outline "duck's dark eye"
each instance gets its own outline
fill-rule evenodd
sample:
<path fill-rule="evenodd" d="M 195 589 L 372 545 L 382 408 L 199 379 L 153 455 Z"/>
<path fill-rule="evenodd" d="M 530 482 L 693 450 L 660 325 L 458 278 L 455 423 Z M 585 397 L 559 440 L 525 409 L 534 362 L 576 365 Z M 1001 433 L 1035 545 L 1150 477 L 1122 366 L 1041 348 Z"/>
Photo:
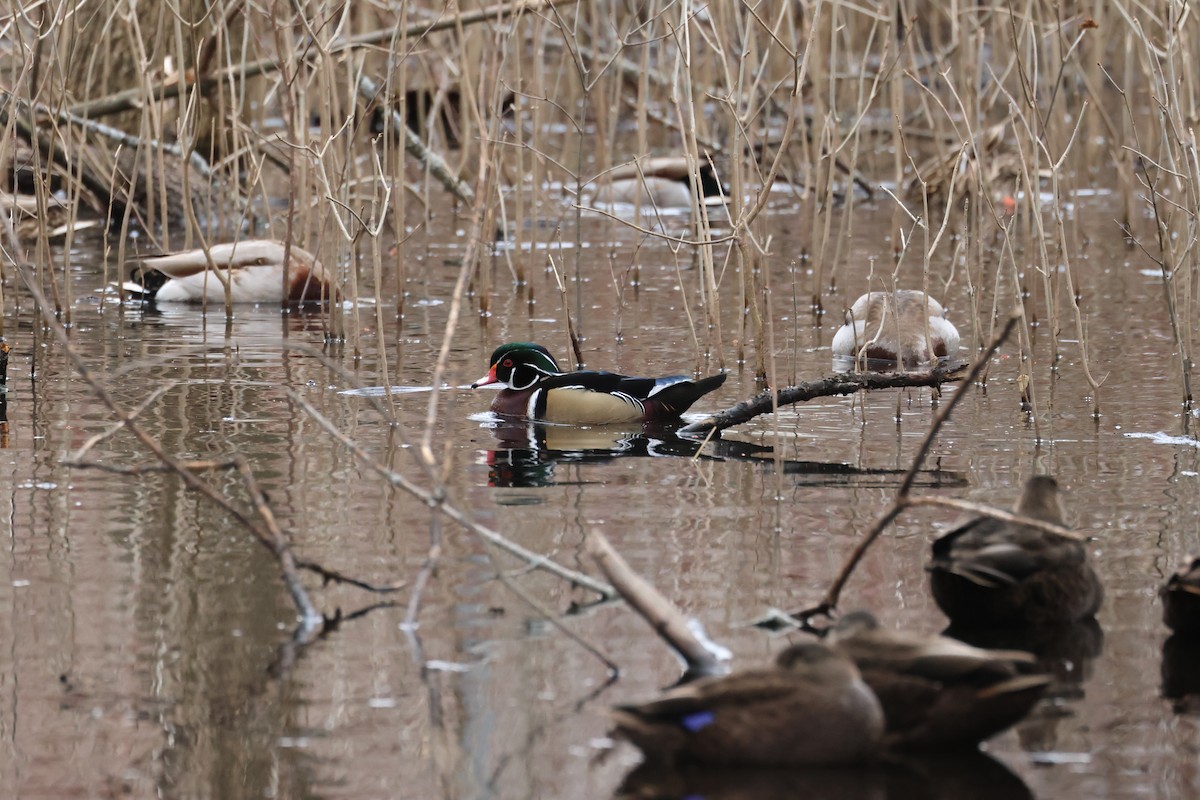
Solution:
<path fill-rule="evenodd" d="M 507 358 L 502 361 L 502 366 L 507 367 L 513 367 L 513 362 L 511 358 Z"/>

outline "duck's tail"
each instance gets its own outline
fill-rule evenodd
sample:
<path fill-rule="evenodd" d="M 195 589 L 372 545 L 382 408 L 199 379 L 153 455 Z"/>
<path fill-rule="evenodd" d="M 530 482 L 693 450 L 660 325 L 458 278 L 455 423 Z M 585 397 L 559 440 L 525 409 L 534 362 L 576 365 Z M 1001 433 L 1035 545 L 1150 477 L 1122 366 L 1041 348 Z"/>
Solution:
<path fill-rule="evenodd" d="M 672 383 L 651 393 L 649 399 L 657 407 L 655 416 L 664 418 L 678 416 L 687 411 L 700 397 L 719 388 L 726 381 L 727 373 L 723 373 L 696 380 L 683 380 Z"/>

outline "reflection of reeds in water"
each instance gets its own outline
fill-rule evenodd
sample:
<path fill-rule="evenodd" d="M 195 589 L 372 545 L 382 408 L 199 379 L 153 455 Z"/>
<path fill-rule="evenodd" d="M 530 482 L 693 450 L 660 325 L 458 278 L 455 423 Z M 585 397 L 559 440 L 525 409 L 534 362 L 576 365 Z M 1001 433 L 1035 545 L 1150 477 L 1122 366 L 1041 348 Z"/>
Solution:
<path fill-rule="evenodd" d="M 639 265 L 586 257 L 597 239 L 638 242 L 634 262 L 673 253 L 697 359 L 736 357 L 776 384 L 768 357 L 775 312 L 768 275 L 779 260 L 812 259 L 809 285 L 796 287 L 818 312 L 845 303 L 833 297 L 858 229 L 854 210 L 867 201 L 892 205 L 896 284 L 969 299 L 975 343 L 988 340 L 996 319 L 1017 300 L 1027 309 L 1020 380 L 1028 409 L 1037 410 L 1033 375 L 1062 361 L 1060 338 L 1076 339 L 1095 412 L 1103 375 L 1089 351 L 1090 284 L 1074 264 L 1082 237 L 1068 208 L 1094 179 L 1120 190 L 1122 222 L 1147 259 L 1161 266 L 1184 396 L 1190 398 L 1191 322 L 1200 173 L 1190 132 L 1200 80 L 1189 66 L 1200 20 L 1172 1 L 1154 15 L 1120 2 L 1094 8 L 1095 18 L 1061 18 L 1051 6 L 987 4 L 957 16 L 937 2 L 910 0 L 890 11 L 852 3 L 784 4 L 768 11 L 739 4 L 512 2 L 509 15 L 485 7 L 449 14 L 440 2 L 357 9 L 347 17 L 325 0 L 297 4 L 285 17 L 236 3 L 223 18 L 198 1 L 180 8 L 147 5 L 128 15 L 106 0 L 94 15 L 60 28 L 37 50 L 3 55 L 10 95 L 1 113 L 7 141 L 24 141 L 37 155 L 31 163 L 4 163 L 4 192 L 31 196 L 43 226 L 21 231 L 25 257 L 45 261 L 50 208 L 64 204 L 75 217 L 93 215 L 113 230 L 108 280 L 125 265 L 128 230 L 145 229 L 157 251 L 248 235 L 288 238 L 340 266 L 345 296 L 376 295 L 376 320 L 348 319 L 350 337 L 381 328 L 385 312 L 403 313 L 403 283 L 439 266 L 443 259 L 416 260 L 427 244 L 458 238 L 459 302 L 487 316 L 514 286 L 529 299 L 546 286 L 544 248 L 571 242 L 575 250 L 560 260 L 581 329 L 607 335 L 604 320 L 587 319 L 586 294 L 615 284 L 618 306 L 634 296 Z M 668 153 L 716 167 L 729 193 L 728 220 L 716 225 L 699 202 L 677 232 L 587 213 L 562 202 L 613 166 Z M 784 175 L 805 192 L 773 196 L 793 223 L 788 253 L 768 237 L 766 189 Z M 1049 335 L 1049 364 L 1033 363 L 1033 324 Z M 485 257 L 498 229 L 509 243 L 494 261 Z M 69 291 L 52 271 L 45 281 L 54 292 Z M 868 199 L 854 183 L 888 192 Z M 333 308 L 332 336 L 344 329 Z"/>

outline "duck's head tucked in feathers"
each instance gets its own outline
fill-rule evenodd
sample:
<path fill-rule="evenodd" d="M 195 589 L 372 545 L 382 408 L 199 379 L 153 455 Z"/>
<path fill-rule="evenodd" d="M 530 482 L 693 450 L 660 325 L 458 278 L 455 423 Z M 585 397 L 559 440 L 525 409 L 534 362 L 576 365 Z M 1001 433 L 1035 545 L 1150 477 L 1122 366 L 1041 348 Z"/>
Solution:
<path fill-rule="evenodd" d="M 898 290 L 894 292 L 870 292 L 859 297 L 848 311 L 845 324 L 838 330 L 831 345 L 838 369 L 860 359 L 866 359 L 868 368 L 883 370 L 892 369 L 898 364 L 908 369 L 956 354 L 961 340 L 958 331 L 946 317 L 945 308 L 937 301 L 920 290 Z"/>
<path fill-rule="evenodd" d="M 225 283 L 229 284 L 229 300 L 234 303 L 308 303 L 330 299 L 335 293 L 332 283 L 319 262 L 312 254 L 296 246 L 269 240 L 242 240 L 237 242 L 216 244 L 209 247 L 170 253 L 144 259 L 134 274 L 135 283 L 126 285 L 126 289 L 156 302 L 224 303 L 226 297 Z"/>

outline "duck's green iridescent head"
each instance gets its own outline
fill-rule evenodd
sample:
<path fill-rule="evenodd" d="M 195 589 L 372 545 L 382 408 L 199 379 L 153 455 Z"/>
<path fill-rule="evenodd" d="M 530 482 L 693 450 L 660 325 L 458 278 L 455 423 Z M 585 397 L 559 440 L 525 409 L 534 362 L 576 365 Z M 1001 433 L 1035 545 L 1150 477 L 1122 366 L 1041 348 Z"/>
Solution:
<path fill-rule="evenodd" d="M 522 342 L 503 344 L 495 350 L 491 356 L 489 373 L 471 385 L 474 388 L 495 383 L 502 383 L 512 390 L 520 391 L 531 388 L 545 377 L 562 374 L 557 362 L 546 348 L 537 344 Z"/>

